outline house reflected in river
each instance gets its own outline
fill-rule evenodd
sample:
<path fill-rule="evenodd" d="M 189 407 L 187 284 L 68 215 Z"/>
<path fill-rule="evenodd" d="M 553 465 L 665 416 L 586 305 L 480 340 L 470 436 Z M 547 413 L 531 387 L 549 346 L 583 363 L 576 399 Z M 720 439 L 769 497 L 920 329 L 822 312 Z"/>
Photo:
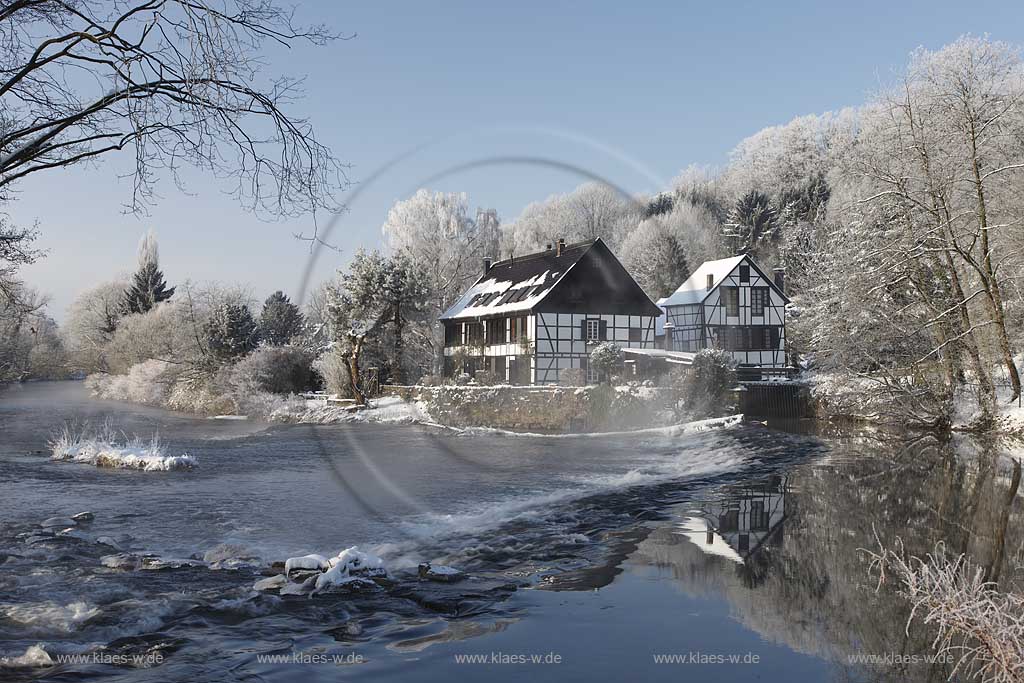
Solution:
<path fill-rule="evenodd" d="M 786 515 L 785 477 L 775 476 L 761 483 L 725 488 L 721 499 L 704 502 L 700 515 L 687 518 L 682 525 L 682 533 L 705 552 L 724 556 L 742 564 L 768 543 L 781 546 L 783 525 Z"/>

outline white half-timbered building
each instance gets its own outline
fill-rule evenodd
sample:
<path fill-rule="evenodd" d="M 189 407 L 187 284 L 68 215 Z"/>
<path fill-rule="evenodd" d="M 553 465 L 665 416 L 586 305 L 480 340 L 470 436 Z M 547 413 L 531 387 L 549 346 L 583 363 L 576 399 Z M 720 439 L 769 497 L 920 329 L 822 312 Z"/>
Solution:
<path fill-rule="evenodd" d="M 445 375 L 488 370 L 500 379 L 515 384 L 557 384 L 564 369 L 581 368 L 590 382 L 599 379 L 587 363 L 593 346 L 609 340 L 624 348 L 653 348 L 655 344 L 655 322 L 661 311 L 648 297 L 601 239 L 566 246 L 563 239 L 544 251 L 495 262 L 485 261 L 483 274 L 440 319 L 445 329 Z"/>
<path fill-rule="evenodd" d="M 673 351 L 695 352 L 705 348 L 718 348 L 729 352 L 741 368 L 784 368 L 786 364 L 785 333 L 785 305 L 789 301 L 784 292 L 784 279 L 782 270 L 775 271 L 775 279 L 769 278 L 747 254 L 729 258 L 705 262 L 671 295 L 660 300 L 658 304 L 665 312 L 666 349 Z"/>

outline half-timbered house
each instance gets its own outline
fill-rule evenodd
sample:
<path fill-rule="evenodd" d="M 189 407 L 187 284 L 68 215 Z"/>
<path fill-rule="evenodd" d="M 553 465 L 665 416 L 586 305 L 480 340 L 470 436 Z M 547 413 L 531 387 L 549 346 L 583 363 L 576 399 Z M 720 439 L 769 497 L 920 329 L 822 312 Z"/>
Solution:
<path fill-rule="evenodd" d="M 785 333 L 785 305 L 789 301 L 784 292 L 784 278 L 781 270 L 775 272 L 775 278 L 769 278 L 747 254 L 729 258 L 705 262 L 672 294 L 657 302 L 665 311 L 666 349 L 672 351 L 695 352 L 705 348 L 718 348 L 729 352 L 741 368 L 784 368 L 786 364 Z"/>
<path fill-rule="evenodd" d="M 542 252 L 514 257 L 493 263 L 485 259 L 482 275 L 440 319 L 445 331 L 445 375 L 488 370 L 500 380 L 516 384 L 557 384 L 564 369 L 581 368 L 590 382 L 599 379 L 588 363 L 590 349 L 606 340 L 625 348 L 654 348 L 655 320 L 662 312 L 637 284 L 601 239 L 568 245 L 562 240 Z"/>

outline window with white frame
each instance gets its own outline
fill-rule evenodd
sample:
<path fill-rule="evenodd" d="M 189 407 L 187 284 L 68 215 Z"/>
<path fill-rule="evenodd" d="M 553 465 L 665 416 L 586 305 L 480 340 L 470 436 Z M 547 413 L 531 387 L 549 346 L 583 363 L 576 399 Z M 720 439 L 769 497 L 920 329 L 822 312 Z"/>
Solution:
<path fill-rule="evenodd" d="M 587 319 L 585 327 L 585 341 L 600 341 L 600 324 L 602 322 L 598 319 Z"/>
<path fill-rule="evenodd" d="M 753 287 L 751 290 L 751 316 L 763 316 L 769 301 L 769 289 L 766 287 Z"/>
<path fill-rule="evenodd" d="M 739 288 L 737 287 L 727 286 L 729 287 L 722 287 L 722 297 L 723 297 L 726 310 L 726 315 L 731 317 L 739 315 Z"/>
<path fill-rule="evenodd" d="M 596 384 L 600 382 L 600 373 L 594 368 L 592 364 L 588 362 L 586 365 L 586 380 L 587 384 Z"/>

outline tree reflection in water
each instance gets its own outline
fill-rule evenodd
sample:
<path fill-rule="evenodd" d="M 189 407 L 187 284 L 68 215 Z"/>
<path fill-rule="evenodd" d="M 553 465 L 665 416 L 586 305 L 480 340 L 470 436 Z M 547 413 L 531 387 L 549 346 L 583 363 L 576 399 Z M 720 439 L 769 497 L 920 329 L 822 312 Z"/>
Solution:
<path fill-rule="evenodd" d="M 877 550 L 879 540 L 890 547 L 901 538 L 908 554 L 924 557 L 941 541 L 954 553 L 965 553 L 1003 591 L 1024 593 L 1024 537 L 1010 445 L 959 437 L 943 442 L 930 435 L 909 440 L 873 435 L 839 441 L 827 459 L 764 478 L 720 488 L 696 506 L 681 506 L 678 526 L 661 526 L 640 543 L 633 560 L 670 569 L 684 591 L 695 597 L 723 596 L 730 603 L 733 617 L 768 640 L 808 654 L 832 659 L 847 678 L 894 681 L 945 681 L 953 670 L 950 663 L 921 663 L 868 668 L 850 663 L 850 657 L 866 654 L 930 655 L 935 632 L 917 620 L 907 629 L 911 606 L 888 586 L 877 591 L 877 578 L 869 573 L 870 558 L 865 549 Z"/>

